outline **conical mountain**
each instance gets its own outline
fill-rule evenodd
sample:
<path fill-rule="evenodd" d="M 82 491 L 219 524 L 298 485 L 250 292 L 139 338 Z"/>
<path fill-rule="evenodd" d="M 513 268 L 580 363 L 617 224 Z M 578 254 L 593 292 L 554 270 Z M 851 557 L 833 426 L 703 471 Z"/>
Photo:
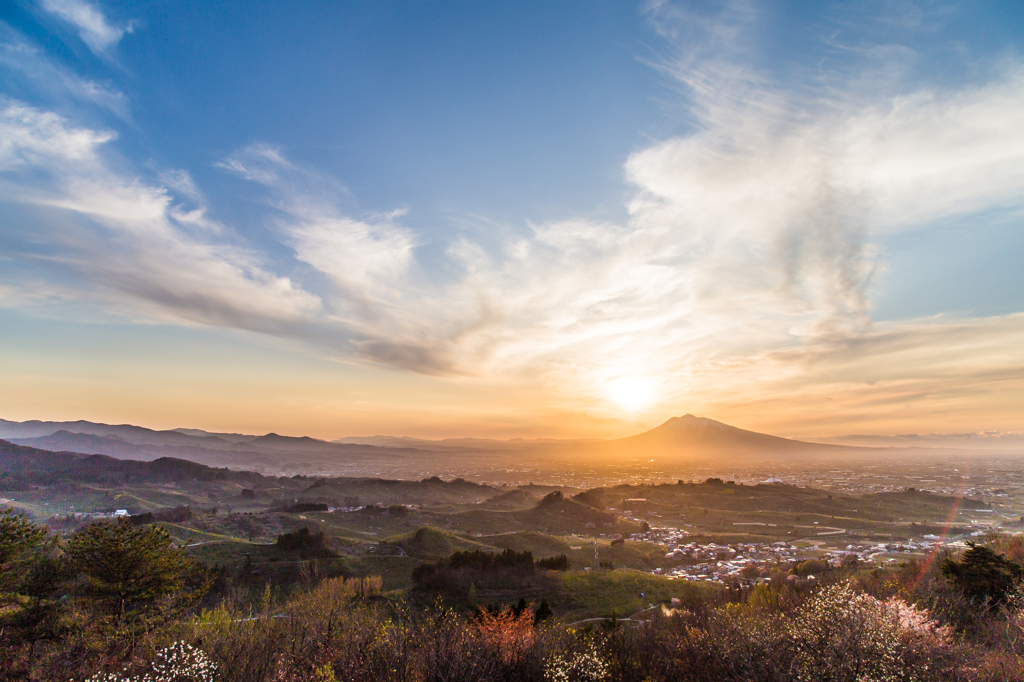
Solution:
<path fill-rule="evenodd" d="M 692 454 L 741 454 L 748 455 L 761 454 L 770 455 L 803 454 L 817 451 L 855 449 L 842 446 L 826 445 L 784 438 L 737 428 L 711 419 L 688 414 L 681 417 L 673 417 L 658 427 L 637 435 L 606 442 L 609 447 L 622 452 L 646 452 Z"/>

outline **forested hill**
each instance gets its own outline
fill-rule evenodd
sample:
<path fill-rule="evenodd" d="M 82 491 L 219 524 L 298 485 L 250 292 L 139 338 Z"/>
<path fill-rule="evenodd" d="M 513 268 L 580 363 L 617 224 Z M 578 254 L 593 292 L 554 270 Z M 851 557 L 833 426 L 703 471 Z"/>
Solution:
<path fill-rule="evenodd" d="M 0 491 L 24 491 L 35 488 L 37 494 L 45 496 L 60 486 L 66 499 L 78 498 L 77 509 L 88 509 L 97 487 L 129 493 L 135 503 L 123 503 L 134 512 L 151 511 L 160 507 L 178 504 L 237 504 L 244 490 L 256 506 L 289 504 L 297 501 L 330 505 L 355 504 L 449 504 L 482 502 L 501 491 L 492 487 L 458 478 L 445 482 L 437 476 L 418 481 L 365 477 L 272 476 L 250 471 L 213 467 L 179 458 L 163 457 L 150 461 L 121 459 L 105 455 L 50 451 L 0 440 Z M 136 498 L 146 489 L 145 504 Z M 169 497 L 168 486 L 174 490 L 173 500 Z"/>
<path fill-rule="evenodd" d="M 13 478 L 36 484 L 49 484 L 70 481 L 120 483 L 159 483 L 225 481 L 240 483 L 257 483 L 268 478 L 258 473 L 216 468 L 177 458 L 165 457 L 150 461 L 125 460 L 98 454 L 91 455 L 69 452 L 53 452 L 0 440 L 0 475 L 8 479 Z"/>

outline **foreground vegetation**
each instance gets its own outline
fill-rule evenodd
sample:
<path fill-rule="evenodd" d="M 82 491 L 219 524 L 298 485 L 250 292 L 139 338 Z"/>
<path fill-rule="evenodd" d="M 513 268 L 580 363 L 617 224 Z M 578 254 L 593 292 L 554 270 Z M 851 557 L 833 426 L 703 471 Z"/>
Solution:
<path fill-rule="evenodd" d="M 481 680 L 851 680 L 1024 680 L 1024 613 L 1020 590 L 1024 575 L 1024 544 L 1019 536 L 887 570 L 850 568 L 824 573 L 820 581 L 775 581 L 734 590 L 707 590 L 630 571 L 565 571 L 565 561 L 534 562 L 528 552 L 463 552 L 419 570 L 413 590 L 385 592 L 380 578 L 324 577 L 311 568 L 290 586 L 264 585 L 260 591 L 188 556 L 159 525 L 134 525 L 128 520 L 95 522 L 62 539 L 8 511 L 0 515 L 0 680 L 178 681 Z M 613 601 L 616 584 L 651 590 L 648 605 L 634 613 L 572 622 L 545 603 L 493 604 L 458 591 L 452 600 L 434 583 L 480 585 L 512 576 L 531 581 L 562 580 L 579 591 L 607 589 Z M 322 541 L 315 532 L 281 537 L 281 542 L 311 552 L 305 564 L 313 567 Z M 656 593 L 637 577 L 687 589 Z"/>

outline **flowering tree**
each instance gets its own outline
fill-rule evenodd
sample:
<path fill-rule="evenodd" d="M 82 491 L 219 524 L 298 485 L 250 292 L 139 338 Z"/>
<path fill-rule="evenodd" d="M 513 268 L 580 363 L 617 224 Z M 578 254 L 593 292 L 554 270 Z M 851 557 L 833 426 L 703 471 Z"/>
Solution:
<path fill-rule="evenodd" d="M 497 613 L 482 609 L 477 614 L 477 628 L 484 642 L 496 651 L 503 664 L 507 666 L 516 664 L 526 655 L 533 646 L 536 638 L 533 613 L 529 608 L 522 608 L 518 614 L 510 608 L 506 607 Z"/>
<path fill-rule="evenodd" d="M 938 626 L 926 612 L 895 598 L 883 602 L 853 589 L 849 583 L 827 586 L 811 598 L 797 615 L 791 628 L 796 648 L 796 664 L 798 679 L 817 682 L 911 681 L 928 679 L 926 666 L 908 666 L 905 657 L 909 652 L 950 643 L 951 633 L 948 628 Z"/>

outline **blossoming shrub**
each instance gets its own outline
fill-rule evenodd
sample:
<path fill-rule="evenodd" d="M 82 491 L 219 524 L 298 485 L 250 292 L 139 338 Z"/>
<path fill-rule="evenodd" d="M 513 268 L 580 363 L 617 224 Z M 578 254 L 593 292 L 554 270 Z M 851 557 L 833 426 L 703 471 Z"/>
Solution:
<path fill-rule="evenodd" d="M 949 625 L 941 626 L 932 618 L 928 610 L 910 604 L 896 597 L 891 597 L 882 603 L 891 616 L 895 618 L 904 637 L 919 638 L 922 644 L 948 645 L 952 643 L 953 635 L 952 629 Z"/>
<path fill-rule="evenodd" d="M 589 642 L 583 649 L 574 652 L 554 653 L 547 659 L 544 671 L 545 682 L 599 682 L 611 678 L 609 663 L 603 658 L 593 642 Z"/>
<path fill-rule="evenodd" d="M 792 651 L 782 617 L 776 614 L 763 614 L 753 609 L 735 606 L 704 613 L 680 610 L 669 616 L 657 616 L 649 622 L 625 624 L 606 636 L 602 646 L 614 680 L 625 682 L 643 682 L 651 680 L 670 680 L 674 682 L 710 682 L 720 680 L 787 680 L 792 658 Z"/>
<path fill-rule="evenodd" d="M 1020 680 L 1021 666 L 1012 646 L 1002 644 L 997 655 L 968 643 L 937 622 L 929 612 L 896 597 L 875 598 L 846 583 L 826 586 L 790 606 L 769 608 L 740 601 L 717 608 L 668 610 L 645 614 L 650 620 L 622 620 L 614 629 L 592 624 L 533 624 L 530 609 L 489 611 L 468 615 L 443 606 L 414 607 L 379 596 L 379 582 L 333 579 L 276 604 L 269 597 L 255 614 L 246 606 L 226 603 L 175 629 L 156 633 L 136 651 L 150 651 L 162 641 L 190 642 L 195 650 L 179 644 L 163 649 L 151 665 L 143 656 L 130 670 L 143 670 L 147 677 L 131 677 L 127 673 L 94 677 L 86 682 L 209 682 L 216 674 L 216 682 L 571 682 L 597 681 L 634 682 L 796 682 L 800 681 L 851 682 L 934 680 L 985 682 Z M 188 654 L 199 650 L 219 665 L 205 672 Z"/>
<path fill-rule="evenodd" d="M 476 616 L 476 627 L 484 643 L 495 651 L 502 663 L 507 666 L 516 664 L 522 660 L 534 645 L 536 637 L 533 614 L 529 608 L 522 610 L 518 615 L 508 606 L 496 612 L 481 609 Z"/>
<path fill-rule="evenodd" d="M 265 599 L 261 611 L 255 614 L 240 612 L 229 604 L 204 612 L 190 623 L 186 633 L 189 640 L 203 642 L 212 657 L 222 663 L 221 682 L 279 679 L 313 679 L 315 669 L 329 662 L 340 679 L 352 666 L 365 667 L 367 660 L 379 661 L 382 646 L 392 647 L 395 643 L 381 639 L 379 625 L 384 620 L 375 613 L 375 605 L 380 594 L 381 578 L 349 579 L 336 578 L 323 581 L 314 589 L 299 594 L 284 605 L 274 605 L 269 598 Z"/>
<path fill-rule="evenodd" d="M 86 682 L 215 682 L 217 667 L 206 655 L 203 651 L 180 641 L 156 652 L 155 658 L 150 664 L 150 669 L 139 677 L 130 676 L 125 673 L 99 673 L 89 678 Z"/>
<path fill-rule="evenodd" d="M 794 666 L 799 680 L 822 682 L 910 681 L 935 679 L 934 667 L 952 638 L 949 628 L 941 627 L 931 619 L 928 613 L 895 598 L 883 602 L 867 594 L 854 590 L 848 582 L 825 587 L 808 601 L 796 616 L 790 627 L 795 647 Z"/>

